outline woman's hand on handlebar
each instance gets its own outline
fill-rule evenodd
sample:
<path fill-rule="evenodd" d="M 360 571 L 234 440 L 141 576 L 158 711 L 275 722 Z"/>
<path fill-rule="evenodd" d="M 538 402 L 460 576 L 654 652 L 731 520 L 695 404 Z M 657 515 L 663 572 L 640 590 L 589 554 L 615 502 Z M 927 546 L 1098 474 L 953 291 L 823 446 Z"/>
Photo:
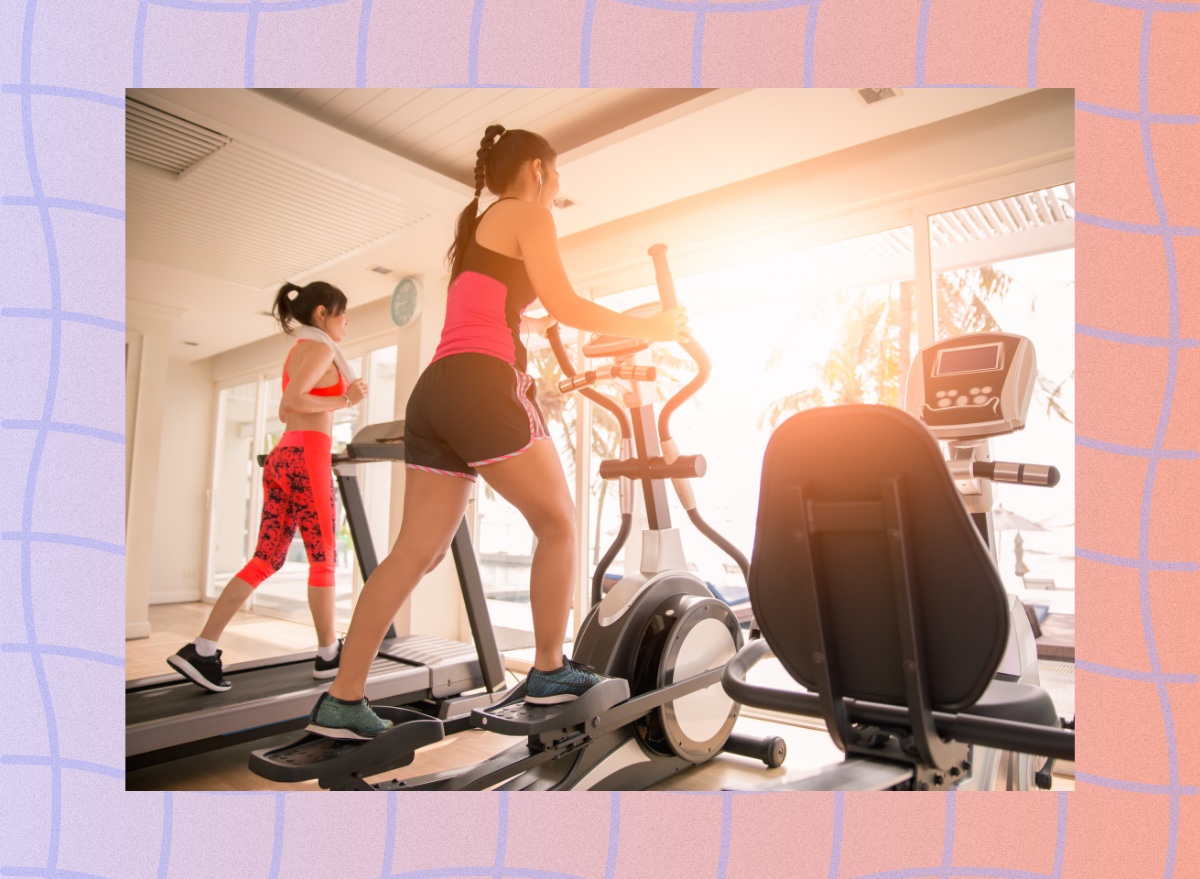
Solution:
<path fill-rule="evenodd" d="M 685 307 L 678 306 L 665 311 L 643 320 L 645 327 L 642 337 L 651 341 L 684 343 L 690 340 L 690 331 Z"/>
<path fill-rule="evenodd" d="M 558 323 L 557 319 L 550 315 L 540 317 L 522 316 L 521 321 L 521 330 L 525 332 L 532 332 L 538 335 L 545 336 L 551 327 Z"/>

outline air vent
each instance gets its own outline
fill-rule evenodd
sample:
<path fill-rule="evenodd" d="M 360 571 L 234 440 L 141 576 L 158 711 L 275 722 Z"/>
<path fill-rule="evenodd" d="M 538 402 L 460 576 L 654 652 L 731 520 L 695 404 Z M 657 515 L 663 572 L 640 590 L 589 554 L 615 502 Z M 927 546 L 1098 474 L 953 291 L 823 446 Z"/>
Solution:
<path fill-rule="evenodd" d="M 230 137 L 133 99 L 126 97 L 126 158 L 158 168 L 180 177 L 232 141 Z"/>
<path fill-rule="evenodd" d="M 862 88 L 853 90 L 865 104 L 869 105 L 900 96 L 902 90 L 895 88 Z"/>

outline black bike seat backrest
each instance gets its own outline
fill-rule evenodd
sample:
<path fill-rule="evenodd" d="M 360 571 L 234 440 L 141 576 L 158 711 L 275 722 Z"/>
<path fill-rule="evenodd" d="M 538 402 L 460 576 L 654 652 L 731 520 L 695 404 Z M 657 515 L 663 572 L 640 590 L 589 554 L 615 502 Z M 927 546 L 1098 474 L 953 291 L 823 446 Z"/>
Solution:
<path fill-rule="evenodd" d="M 805 612 L 807 581 L 803 541 L 796 541 L 798 486 L 814 521 L 834 525 L 811 536 L 817 592 L 829 617 L 833 643 L 827 646 L 839 673 L 843 697 L 899 704 L 906 702 L 891 555 L 885 530 L 838 530 L 836 518 L 819 515 L 840 503 L 883 501 L 885 481 L 897 479 L 916 589 L 920 644 L 933 708 L 952 712 L 970 706 L 981 696 L 999 664 L 1007 633 L 1007 604 L 997 570 L 956 489 L 935 439 L 919 421 L 899 409 L 883 406 L 847 405 L 807 410 L 786 420 L 770 438 L 764 459 L 749 588 L 755 618 L 781 664 L 797 681 L 814 690 L 814 654 L 820 647 L 815 621 Z"/>

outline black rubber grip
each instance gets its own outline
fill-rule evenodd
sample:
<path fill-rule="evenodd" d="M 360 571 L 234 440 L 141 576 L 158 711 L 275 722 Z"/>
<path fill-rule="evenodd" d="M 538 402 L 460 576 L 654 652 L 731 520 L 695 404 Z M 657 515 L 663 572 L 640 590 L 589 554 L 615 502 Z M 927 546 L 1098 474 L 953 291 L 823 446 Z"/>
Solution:
<path fill-rule="evenodd" d="M 998 462 L 975 462 L 972 468 L 973 475 L 998 482 L 1048 487 L 1057 486 L 1061 475 L 1056 467 L 1050 466 L 996 461 Z"/>
<path fill-rule="evenodd" d="M 686 479 L 703 477 L 706 472 L 706 461 L 702 455 L 683 455 L 670 464 L 665 463 L 662 457 L 651 458 L 645 467 L 638 458 L 620 459 L 609 459 L 601 462 L 599 466 L 600 476 L 605 479 L 614 479 L 622 477 L 640 479 L 647 475 L 653 479 Z"/>

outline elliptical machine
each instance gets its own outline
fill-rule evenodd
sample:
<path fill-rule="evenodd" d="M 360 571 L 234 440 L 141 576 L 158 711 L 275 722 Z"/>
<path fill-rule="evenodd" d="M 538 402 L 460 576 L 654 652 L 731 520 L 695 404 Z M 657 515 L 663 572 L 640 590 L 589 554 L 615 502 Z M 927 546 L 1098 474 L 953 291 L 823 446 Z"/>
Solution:
<path fill-rule="evenodd" d="M 555 330 L 550 339 L 565 375 L 562 391 L 578 390 L 616 415 L 622 430 L 622 458 L 601 463 L 601 475 L 622 480 L 622 530 L 602 561 L 592 581 L 592 605 L 574 642 L 574 659 L 610 677 L 574 702 L 550 706 L 526 704 L 524 682 L 497 704 L 473 710 L 466 722 L 469 727 L 527 739 L 480 764 L 412 779 L 369 783 L 364 779 L 411 763 L 417 749 L 442 739 L 451 725 L 402 708 L 377 707 L 376 712 L 395 726 L 367 742 L 338 741 L 310 734 L 283 746 L 253 752 L 249 768 L 268 779 L 287 783 L 315 779 L 326 789 L 445 790 L 642 790 L 725 751 L 754 758 L 773 768 L 782 764 L 787 748 L 780 737 L 759 738 L 731 733 L 740 707 L 724 691 L 720 681 L 726 663 L 743 644 L 736 615 L 687 567 L 678 530 L 671 528 L 664 481 L 671 478 L 689 510 L 696 507 L 684 480 L 704 475 L 706 464 L 701 456 L 679 456 L 668 435 L 670 413 L 706 381 L 708 361 L 695 341 L 685 346 L 699 366 L 699 375 L 667 401 L 656 424 L 653 399 L 642 386 L 656 378 L 655 367 L 635 362 L 650 342 L 596 335 L 583 349 L 586 357 L 614 359 L 612 365 L 576 375 Z M 648 526 L 643 534 L 640 570 L 625 577 L 601 598 L 602 576 L 629 534 L 635 479 L 643 486 Z M 674 307 L 675 299 L 662 244 L 650 250 L 654 259 L 662 309 Z M 604 378 L 630 383 L 620 403 L 590 387 Z M 659 303 L 630 310 L 635 314 L 653 313 Z M 745 556 L 734 555 L 746 572 Z M 718 545 L 731 547 L 717 534 Z"/>

